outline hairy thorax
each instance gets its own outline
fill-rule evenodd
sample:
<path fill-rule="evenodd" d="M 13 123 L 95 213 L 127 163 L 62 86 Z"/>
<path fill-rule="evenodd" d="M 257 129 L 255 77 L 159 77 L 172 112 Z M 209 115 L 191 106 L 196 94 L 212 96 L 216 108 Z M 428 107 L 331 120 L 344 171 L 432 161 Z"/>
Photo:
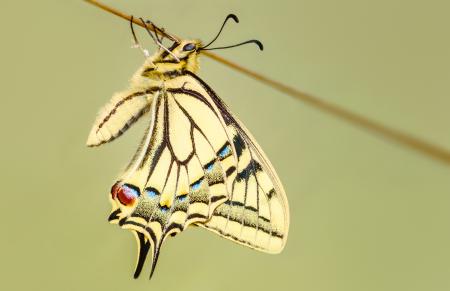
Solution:
<path fill-rule="evenodd" d="M 171 80 L 179 76 L 183 75 L 188 71 L 193 73 L 197 72 L 199 68 L 198 53 L 195 51 L 190 51 L 186 52 L 178 48 L 183 48 L 183 42 L 175 48 L 171 48 L 171 53 L 161 50 L 152 56 L 146 59 L 144 63 L 138 70 L 133 77 L 131 81 L 133 86 L 143 87 L 163 85 L 163 83 Z M 196 47 L 200 45 L 200 41 L 184 41 L 188 44 L 195 44 Z"/>

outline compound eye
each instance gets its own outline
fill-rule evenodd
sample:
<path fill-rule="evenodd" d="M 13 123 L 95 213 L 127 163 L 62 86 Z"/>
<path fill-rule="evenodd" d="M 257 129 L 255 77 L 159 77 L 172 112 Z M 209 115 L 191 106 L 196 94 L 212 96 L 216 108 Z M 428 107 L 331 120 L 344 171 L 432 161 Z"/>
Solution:
<path fill-rule="evenodd" d="M 191 51 L 195 49 L 196 47 L 194 43 L 190 43 L 186 44 L 183 48 L 183 51 Z"/>

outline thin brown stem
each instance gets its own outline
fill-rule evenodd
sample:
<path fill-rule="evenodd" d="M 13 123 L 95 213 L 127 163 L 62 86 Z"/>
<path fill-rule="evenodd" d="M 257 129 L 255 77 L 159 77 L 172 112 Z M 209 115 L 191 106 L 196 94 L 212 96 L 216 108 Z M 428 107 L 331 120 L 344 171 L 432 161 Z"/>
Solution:
<path fill-rule="evenodd" d="M 246 68 L 208 51 L 204 51 L 202 54 L 212 59 L 263 83 L 296 99 L 300 100 L 320 110 L 368 131 L 389 140 L 444 163 L 450 166 L 450 151 L 418 138 L 394 129 L 360 115 L 352 112 L 341 107 L 300 91 L 294 88 Z M 131 20 L 131 16 L 94 0 L 85 0 L 85 1 L 111 13 L 129 21 Z M 163 35 L 158 29 L 155 30 L 153 26 L 147 26 L 148 29 L 158 34 Z M 141 21 L 133 19 L 135 24 L 145 27 Z M 169 35 L 179 40 L 179 36 Z"/>

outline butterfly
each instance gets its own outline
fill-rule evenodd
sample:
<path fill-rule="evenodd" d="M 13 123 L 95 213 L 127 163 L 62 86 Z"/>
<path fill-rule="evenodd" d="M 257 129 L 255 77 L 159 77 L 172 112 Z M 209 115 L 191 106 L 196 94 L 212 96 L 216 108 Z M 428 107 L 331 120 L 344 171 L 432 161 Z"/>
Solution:
<path fill-rule="evenodd" d="M 133 28 L 133 18 L 130 22 L 136 48 L 140 47 L 146 56 L 146 60 L 133 76 L 128 89 L 115 94 L 107 105 L 100 111 L 88 137 L 87 145 L 93 147 L 110 142 L 122 135 L 127 129 L 144 115 L 151 115 L 148 127 L 137 151 L 129 164 L 113 186 L 109 196 L 113 211 L 107 220 L 133 232 L 138 244 L 138 254 L 134 277 L 139 276 L 150 250 L 152 255 L 150 278 L 155 269 L 162 244 L 168 236 L 174 236 L 192 225 L 199 226 L 242 245 L 268 253 L 279 253 L 284 247 L 287 239 L 289 224 L 289 209 L 284 189 L 275 171 L 263 151 L 249 132 L 208 84 L 195 73 L 199 70 L 198 58 L 203 51 L 237 46 L 248 43 L 255 43 L 262 49 L 262 45 L 257 39 L 226 47 L 208 48 L 219 36 L 228 19 L 239 20 L 231 13 L 225 20 L 217 36 L 206 46 L 198 40 L 179 40 L 148 21 L 140 20 L 159 48 L 152 57 L 140 45 Z M 174 43 L 165 48 L 159 35 L 167 38 Z M 147 25 L 152 25 L 157 34 L 153 35 Z"/>

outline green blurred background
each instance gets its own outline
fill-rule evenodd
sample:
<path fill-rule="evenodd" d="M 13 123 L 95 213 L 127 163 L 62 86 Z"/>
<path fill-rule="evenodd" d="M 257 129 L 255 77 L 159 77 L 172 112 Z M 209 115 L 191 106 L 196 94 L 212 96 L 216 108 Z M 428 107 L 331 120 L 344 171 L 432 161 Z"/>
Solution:
<path fill-rule="evenodd" d="M 106 222 L 110 207 L 107 194 L 116 176 L 131 158 L 145 127 L 142 122 L 116 142 L 95 149 L 85 148 L 85 141 L 96 113 L 114 92 L 125 88 L 130 77 L 143 61 L 141 53 L 130 48 L 131 38 L 127 22 L 81 1 L 1 1 L 1 114 L 2 136 L 0 160 L 1 190 L 0 290 L 306 290 L 311 291 L 396 290 L 450 290 L 450 167 L 330 116 L 206 58 L 202 59 L 200 76 L 210 84 L 249 128 L 269 156 L 286 188 L 291 210 L 290 236 L 284 253 L 275 256 L 259 253 L 234 244 L 204 230 L 192 228 L 165 243 L 155 275 L 151 281 L 146 280 L 149 269 L 139 281 L 131 279 L 137 250 L 132 234 Z M 233 61 L 358 113 L 427 140 L 450 150 L 450 78 L 449 1 L 427 1 L 385 0 L 213 1 L 201 0 L 179 1 L 104 1 L 133 15 L 149 18 L 177 35 L 211 40 L 227 13 L 237 13 L 242 23 L 227 26 L 218 44 L 230 44 L 251 38 L 263 40 L 266 50 L 261 53 L 251 46 L 218 52 Z M 139 28 L 140 37 L 151 51 L 156 48 Z"/>

